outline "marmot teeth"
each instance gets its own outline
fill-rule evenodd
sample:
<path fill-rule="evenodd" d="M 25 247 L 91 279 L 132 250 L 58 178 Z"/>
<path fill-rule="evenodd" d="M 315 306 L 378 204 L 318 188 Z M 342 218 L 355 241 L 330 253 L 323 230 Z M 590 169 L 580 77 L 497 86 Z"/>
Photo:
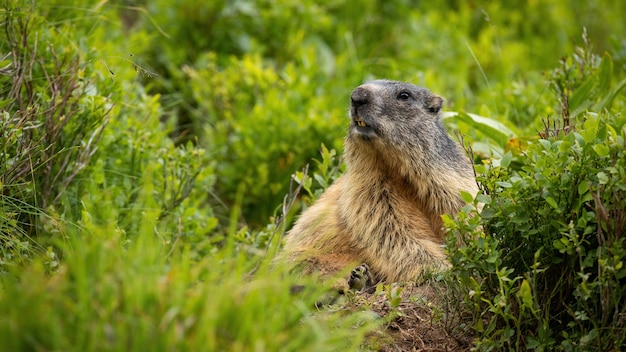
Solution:
<path fill-rule="evenodd" d="M 367 125 L 364 121 L 357 116 L 356 117 L 355 115 L 354 120 L 358 126 L 362 127 L 366 127 Z"/>

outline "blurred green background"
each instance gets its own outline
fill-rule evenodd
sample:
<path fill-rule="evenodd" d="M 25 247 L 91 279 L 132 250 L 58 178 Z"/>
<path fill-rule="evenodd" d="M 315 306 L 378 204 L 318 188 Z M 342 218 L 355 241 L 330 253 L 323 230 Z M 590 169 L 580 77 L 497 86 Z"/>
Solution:
<path fill-rule="evenodd" d="M 242 221 L 256 225 L 266 222 L 285 193 L 290 174 L 318 156 L 320 143 L 341 150 L 345 131 L 348 96 L 354 87 L 369 79 L 384 78 L 407 81 L 427 87 L 445 97 L 447 110 L 473 112 L 502 122 L 523 135 L 534 132 L 540 119 L 553 113 L 551 97 L 547 93 L 544 72 L 556 66 L 581 41 L 584 27 L 596 53 L 613 50 L 617 69 L 623 69 L 625 28 L 621 17 L 626 9 L 622 2 L 581 1 L 577 2 L 557 1 L 466 2 L 452 1 L 427 2 L 417 1 L 214 1 L 209 5 L 202 1 L 186 1 L 173 5 L 165 0 L 142 3 L 147 13 L 138 13 L 122 6 L 121 11 L 135 18 L 125 24 L 131 36 L 148 36 L 146 46 L 132 50 L 158 77 L 144 81 L 149 92 L 161 94 L 165 117 L 176 118 L 178 130 L 173 133 L 180 139 L 198 137 L 198 143 L 208 149 L 216 163 L 216 208 L 219 215 L 233 205 L 237 192 L 243 192 Z M 450 129 L 459 129 L 473 141 L 483 141 L 489 137 L 449 121 Z M 219 209 L 222 201 L 228 208 Z"/>

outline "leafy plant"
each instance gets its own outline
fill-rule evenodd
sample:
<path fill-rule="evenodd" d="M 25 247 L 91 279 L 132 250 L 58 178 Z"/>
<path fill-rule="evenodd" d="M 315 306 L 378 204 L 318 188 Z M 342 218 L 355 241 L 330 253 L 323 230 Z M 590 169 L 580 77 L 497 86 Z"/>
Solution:
<path fill-rule="evenodd" d="M 260 258 L 252 259 L 243 253 L 234 252 L 232 246 L 198 260 L 190 247 L 167 242 L 154 235 L 152 224 L 158 222 L 158 212 L 146 211 L 141 219 L 141 232 L 131 242 L 119 233 L 111 232 L 110 226 L 92 224 L 79 232 L 68 229 L 64 243 L 58 245 L 66 255 L 52 276 L 47 273 L 45 261 L 38 260 L 11 276 L 0 277 L 0 306 L 4 314 L 0 324 L 0 348 L 4 350 L 19 350 L 36 349 L 47 350 L 114 351 L 122 349 L 177 350 L 228 350 L 237 351 L 258 350 L 317 351 L 321 350 L 336 351 L 355 350 L 375 324 L 368 314 L 345 315 L 315 311 L 315 301 L 322 289 L 305 290 L 294 296 L 290 289 L 295 283 L 281 267 L 262 265 L 253 276 L 248 274 Z M 149 187 L 141 191 L 138 202 L 150 206 L 151 191 Z M 312 289 L 314 284 L 304 281 Z"/>
<path fill-rule="evenodd" d="M 52 26 L 55 31 L 37 31 L 47 25 L 44 18 L 34 12 L 31 6 L 10 0 L 3 5 L 1 15 L 4 26 L 0 48 L 1 65 L 0 74 L 0 165 L 0 263 L 4 265 L 23 262 L 39 244 L 33 241 L 41 229 L 39 220 L 47 218 L 46 210 L 61 204 L 74 182 L 84 174 L 95 154 L 104 129 L 111 117 L 111 102 L 106 93 L 98 92 L 93 74 L 93 67 L 82 65 L 80 52 L 70 50 L 71 44 L 64 39 L 72 29 L 69 25 Z"/>
<path fill-rule="evenodd" d="M 188 68 L 189 82 L 199 103 L 198 116 L 204 116 L 205 133 L 199 142 L 213 154 L 219 176 L 216 187 L 219 191 L 218 196 L 232 206 L 238 193 L 245 192 L 241 205 L 245 216 L 242 221 L 249 221 L 252 226 L 256 225 L 255 220 L 267 221 L 287 190 L 289 176 L 317 154 L 316 148 L 322 143 L 333 144 L 332 139 L 324 135 L 324 131 L 329 130 L 344 113 L 335 108 L 328 94 L 310 96 L 308 84 L 301 79 L 295 80 L 279 75 L 272 67 L 266 66 L 259 56 L 246 56 L 242 59 L 231 58 L 230 65 L 223 69 L 216 65 L 216 55 L 210 54 L 205 58 L 205 62 L 196 69 Z"/>
<path fill-rule="evenodd" d="M 608 54 L 602 60 L 580 48 L 574 56 L 583 61 L 570 70 L 556 69 L 551 76 L 559 87 L 567 86 L 567 90 L 555 89 L 561 98 L 561 123 L 541 132 L 543 138 L 525 149 L 521 169 L 512 170 L 510 153 L 501 159 L 498 166 L 487 164 L 478 168 L 484 193 L 478 196 L 474 202 L 485 205 L 480 214 L 474 209 L 462 214 L 458 222 L 446 221 L 464 245 L 455 247 L 456 240 L 451 237 L 448 242 L 453 268 L 461 284 L 469 288 L 469 294 L 465 298 L 468 310 L 474 312 L 474 328 L 481 336 L 477 342 L 478 349 L 484 350 L 508 348 L 516 349 L 606 350 L 623 348 L 626 341 L 623 326 L 624 279 L 626 272 L 622 269 L 626 256 L 623 237 L 626 232 L 625 173 L 626 120 L 621 113 L 609 109 L 610 103 L 600 103 L 602 111 L 572 113 L 562 101 L 578 101 L 572 107 L 575 112 L 578 106 L 592 107 L 599 100 L 606 101 L 605 96 L 616 97 L 622 85 L 598 84 L 607 80 L 607 67 L 611 66 Z M 623 99 L 617 105 L 623 110 Z"/>

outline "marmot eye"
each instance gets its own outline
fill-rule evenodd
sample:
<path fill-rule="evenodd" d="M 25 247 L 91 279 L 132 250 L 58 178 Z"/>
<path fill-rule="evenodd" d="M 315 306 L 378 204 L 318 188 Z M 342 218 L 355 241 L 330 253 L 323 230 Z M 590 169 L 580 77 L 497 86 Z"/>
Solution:
<path fill-rule="evenodd" d="M 397 96 L 397 99 L 402 100 L 407 100 L 411 98 L 411 96 L 409 92 L 403 91 L 404 92 L 400 92 Z"/>

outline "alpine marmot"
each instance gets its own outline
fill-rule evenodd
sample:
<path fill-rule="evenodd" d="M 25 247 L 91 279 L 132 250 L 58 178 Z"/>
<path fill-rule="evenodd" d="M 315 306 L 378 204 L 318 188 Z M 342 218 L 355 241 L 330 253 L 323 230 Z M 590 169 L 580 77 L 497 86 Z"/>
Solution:
<path fill-rule="evenodd" d="M 441 120 L 442 98 L 423 88 L 407 83 L 385 80 L 376 80 L 357 87 L 351 94 L 350 115 L 351 120 L 345 142 L 344 159 L 348 170 L 333 183 L 315 203 L 302 214 L 286 237 L 284 253 L 288 260 L 303 264 L 307 273 L 316 272 L 328 276 L 354 268 L 345 286 L 361 288 L 364 277 L 369 285 L 374 280 L 390 283 L 415 279 L 428 267 L 438 267 L 447 263 L 442 246 L 444 238 L 442 214 L 455 214 L 464 204 L 459 192 L 466 191 L 475 195 L 478 191 L 471 162 L 460 147 L 447 133 Z"/>

